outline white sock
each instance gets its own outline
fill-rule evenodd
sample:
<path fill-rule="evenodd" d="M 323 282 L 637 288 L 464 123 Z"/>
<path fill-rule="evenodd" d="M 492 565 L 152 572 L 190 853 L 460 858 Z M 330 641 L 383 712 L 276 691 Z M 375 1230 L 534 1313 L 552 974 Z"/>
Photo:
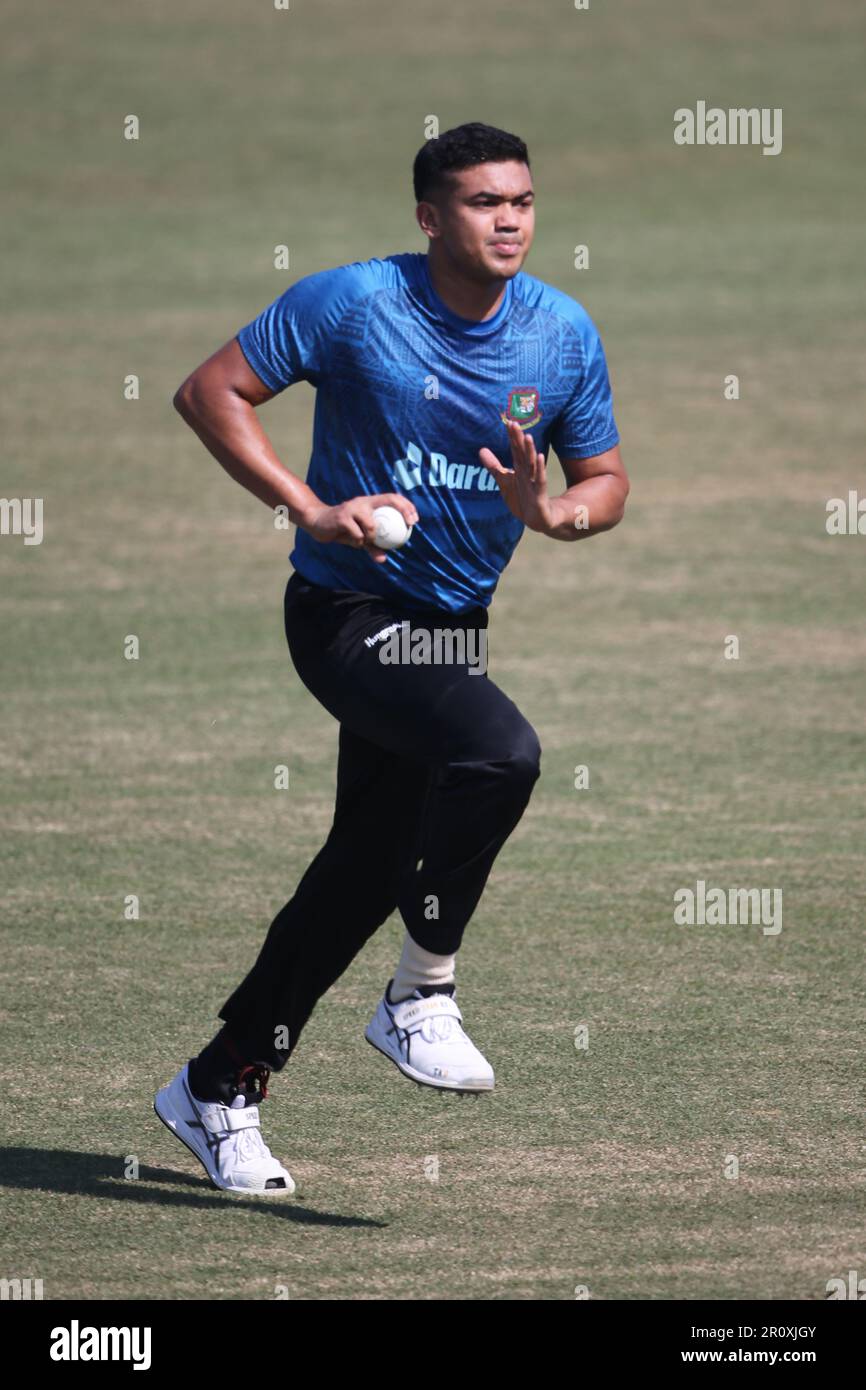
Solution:
<path fill-rule="evenodd" d="M 444 956 L 429 952 L 416 943 L 407 930 L 400 960 L 396 969 L 390 995 L 392 1002 L 397 1002 L 410 996 L 415 989 L 421 986 L 434 986 L 455 983 L 455 955 Z"/>

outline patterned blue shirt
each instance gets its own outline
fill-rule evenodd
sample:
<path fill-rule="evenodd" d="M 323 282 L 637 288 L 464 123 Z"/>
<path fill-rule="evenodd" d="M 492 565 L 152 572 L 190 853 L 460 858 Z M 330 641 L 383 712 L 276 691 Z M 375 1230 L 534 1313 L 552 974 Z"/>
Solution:
<path fill-rule="evenodd" d="M 525 527 L 506 507 L 495 480 L 477 460 L 480 447 L 489 447 L 507 469 L 512 465 L 505 420 L 517 419 L 546 458 L 551 445 L 561 459 L 591 457 L 619 443 L 604 352 L 598 332 L 585 310 L 567 295 L 521 271 L 508 284 L 496 315 L 480 323 L 456 316 L 433 291 L 425 254 L 406 253 L 323 271 L 299 280 L 237 335 L 251 369 L 275 393 L 302 379 L 317 388 L 314 429 L 307 484 L 325 504 L 334 505 L 360 495 L 397 492 L 411 499 L 420 517 L 409 541 L 379 565 L 362 549 L 317 541 L 299 528 L 290 558 L 295 569 L 314 584 L 387 596 L 409 607 L 433 607 L 455 612 L 488 603 Z"/>

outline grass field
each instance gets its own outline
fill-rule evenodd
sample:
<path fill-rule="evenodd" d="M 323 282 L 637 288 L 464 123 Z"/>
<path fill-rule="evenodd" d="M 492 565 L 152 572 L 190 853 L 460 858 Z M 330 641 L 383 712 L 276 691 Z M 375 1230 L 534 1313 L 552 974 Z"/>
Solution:
<path fill-rule="evenodd" d="M 46 1298 L 267 1299 L 281 1283 L 293 1299 L 571 1299 L 580 1284 L 596 1299 L 823 1299 L 828 1278 L 866 1269 L 862 945 L 866 900 L 865 537 L 826 534 L 825 501 L 865 486 L 863 462 L 863 10 L 854 0 L 619 3 L 578 12 L 564 3 L 293 0 L 289 12 L 219 0 L 80 0 L 74 7 L 9 0 L 0 100 L 5 125 L 2 353 L 3 495 L 44 497 L 44 543 L 0 537 L 2 640 L 2 1040 L 4 1107 L 0 1276 L 43 1277 Z M 497 864 L 460 956 L 459 988 L 469 1030 L 498 1074 L 494 1096 L 464 1101 L 411 1087 L 362 1038 L 403 936 L 395 915 L 321 1003 L 263 1112 L 264 1135 L 298 1181 L 297 1197 L 282 1205 L 221 1195 L 151 1113 L 152 1094 L 213 1033 L 216 1013 L 331 824 L 337 729 L 292 671 L 281 626 L 288 543 L 264 507 L 230 481 L 170 409 L 181 378 L 294 279 L 329 265 L 421 247 L 408 172 L 430 113 L 446 127 L 474 118 L 516 130 L 528 141 L 539 195 L 537 239 L 528 269 L 583 301 L 604 334 L 632 494 L 623 526 L 577 547 L 525 536 L 491 609 L 491 671 L 541 734 L 544 770 L 527 814 Z M 784 109 L 784 149 L 675 147 L 672 112 L 697 102 Z M 673 893 L 698 881 L 783 889 L 784 929 L 674 925 Z M 286 465 L 305 471 L 313 393 L 300 385 L 263 410 Z M 273 791 L 275 763 L 290 764 L 291 792 Z M 275 244 L 290 246 L 291 272 L 273 270 Z M 126 634 L 140 636 L 141 660 L 123 659 Z M 575 244 L 590 246 L 590 269 L 573 269 Z M 122 139 L 126 115 L 139 115 L 140 140 Z M 141 399 L 124 400 L 126 375 L 140 376 Z M 740 376 L 740 400 L 723 399 L 727 374 Z M 140 921 L 124 920 L 126 895 L 140 897 Z M 575 765 L 590 766 L 590 788 L 574 790 Z M 589 1050 L 574 1047 L 575 1025 L 589 1026 Z M 723 656 L 727 635 L 739 636 L 739 660 Z"/>

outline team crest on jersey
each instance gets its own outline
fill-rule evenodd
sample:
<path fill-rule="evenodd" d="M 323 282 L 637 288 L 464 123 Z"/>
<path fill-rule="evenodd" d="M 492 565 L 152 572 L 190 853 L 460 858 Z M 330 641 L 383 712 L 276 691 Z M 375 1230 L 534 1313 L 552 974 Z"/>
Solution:
<path fill-rule="evenodd" d="M 525 429 L 535 425 L 543 417 L 538 409 L 539 399 L 539 391 L 535 388 L 524 387 L 512 389 L 509 393 L 508 402 L 505 412 L 500 413 L 504 423 L 515 422 L 521 425 Z"/>

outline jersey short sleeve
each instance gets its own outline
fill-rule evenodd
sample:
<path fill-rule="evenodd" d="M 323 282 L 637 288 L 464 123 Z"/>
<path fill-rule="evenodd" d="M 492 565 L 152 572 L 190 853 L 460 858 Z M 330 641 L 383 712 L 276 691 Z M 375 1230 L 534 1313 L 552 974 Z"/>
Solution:
<path fill-rule="evenodd" d="M 559 458 L 587 458 L 602 453 L 618 444 L 620 438 L 614 418 L 612 395 L 604 350 L 598 330 L 587 314 L 581 310 L 571 324 L 579 339 L 582 364 L 572 395 L 557 418 L 550 436 L 552 445 Z"/>
<path fill-rule="evenodd" d="M 278 392 L 303 379 L 315 386 L 327 370 L 330 343 L 345 312 L 356 300 L 377 287 L 368 263 L 355 263 L 306 276 L 289 288 L 237 334 L 237 340 L 250 366 L 263 383 L 273 392 Z"/>

